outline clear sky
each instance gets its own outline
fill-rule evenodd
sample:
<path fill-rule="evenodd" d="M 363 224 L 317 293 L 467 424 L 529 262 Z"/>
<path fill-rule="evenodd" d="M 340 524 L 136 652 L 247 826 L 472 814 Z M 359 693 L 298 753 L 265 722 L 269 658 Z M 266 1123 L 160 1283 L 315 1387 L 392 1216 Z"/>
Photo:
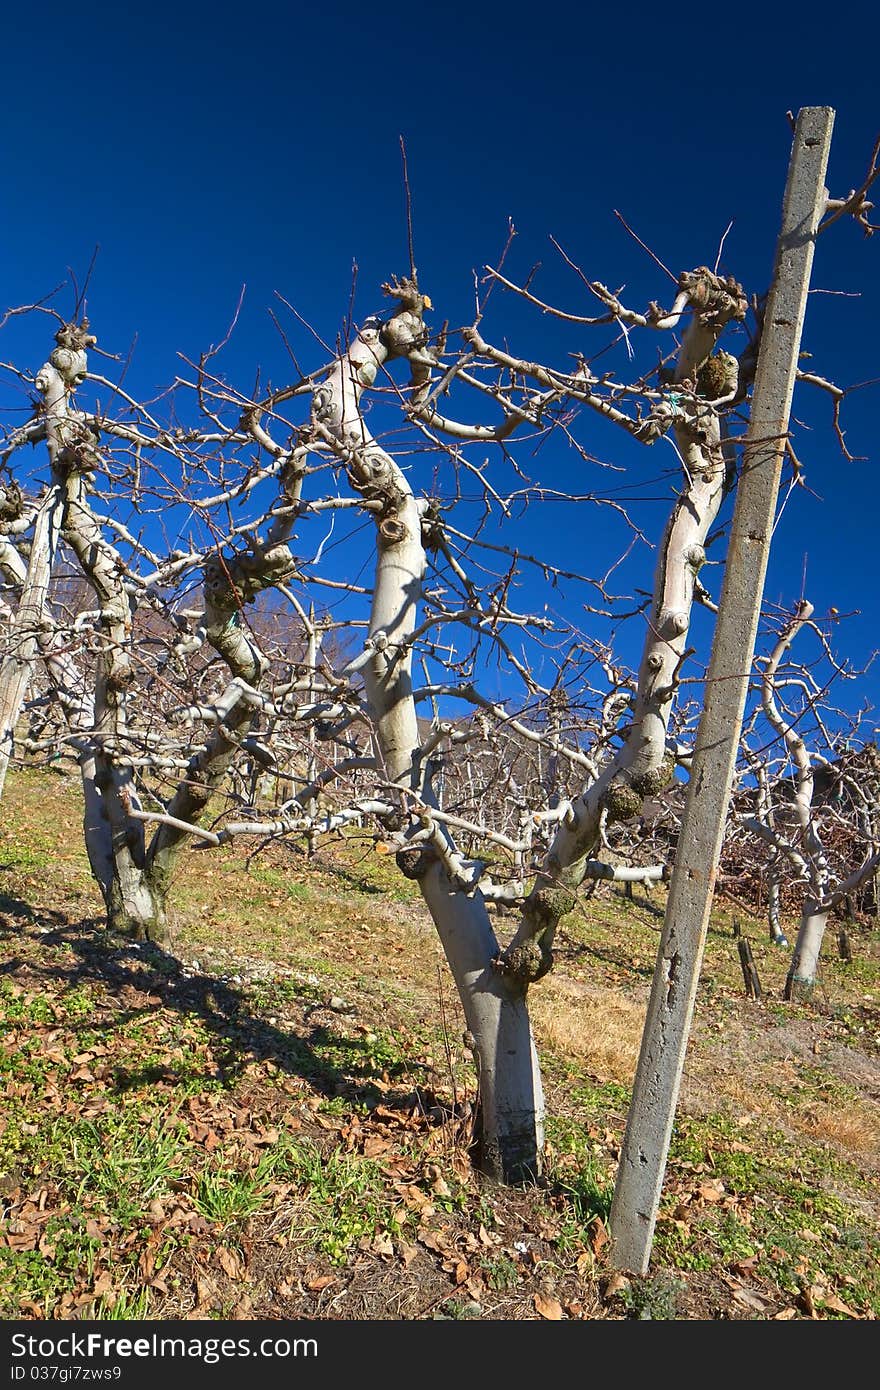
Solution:
<path fill-rule="evenodd" d="M 408 267 L 399 138 L 407 143 L 419 277 L 442 317 L 462 325 L 472 315 L 474 270 L 498 259 L 512 218 L 518 233 L 508 265 L 515 279 L 542 260 L 537 292 L 581 314 L 593 311 L 547 239 L 553 235 L 589 276 L 625 289 L 632 308 L 670 297 L 671 284 L 613 216 L 617 208 L 673 272 L 714 261 L 727 224 L 721 267 L 758 293 L 769 281 L 791 140 L 786 111 L 827 104 L 837 111 L 829 176 L 831 193 L 844 194 L 861 181 L 880 122 L 875 68 L 880 21 L 871 6 L 845 1 L 823 11 L 788 5 L 690 10 L 653 4 L 602 7 L 472 4 L 170 5 L 161 0 L 148 6 L 41 4 L 8 16 L 4 26 L 3 307 L 40 298 L 72 270 L 81 281 L 99 245 L 88 296 L 89 315 L 104 347 L 124 353 L 138 335 L 129 384 L 147 392 L 170 380 L 183 353 L 194 355 L 224 334 L 244 283 L 248 294 L 227 367 L 246 376 L 282 360 L 265 310 L 278 290 L 332 343 L 348 310 L 353 261 L 358 265 L 355 317 L 381 309 L 380 282 Z M 794 413 L 806 424 L 797 442 L 810 490 L 796 493 L 779 524 L 766 598 L 790 606 L 805 588 L 819 613 L 861 611 L 838 632 L 856 664 L 880 643 L 878 591 L 877 387 L 865 387 L 843 404 L 851 464 L 834 444 L 828 399 L 799 390 Z M 820 239 L 813 286 L 850 295 L 812 294 L 804 337 L 811 368 L 846 386 L 879 376 L 880 241 L 845 223 Z M 561 533 L 556 516 L 531 512 L 531 548 L 594 574 L 590 515 Z M 495 320 L 522 355 L 551 357 L 578 344 L 507 300 Z M 658 473 L 658 458 L 643 450 L 638 463 L 644 480 Z M 863 689 L 879 704 L 880 668 Z"/>

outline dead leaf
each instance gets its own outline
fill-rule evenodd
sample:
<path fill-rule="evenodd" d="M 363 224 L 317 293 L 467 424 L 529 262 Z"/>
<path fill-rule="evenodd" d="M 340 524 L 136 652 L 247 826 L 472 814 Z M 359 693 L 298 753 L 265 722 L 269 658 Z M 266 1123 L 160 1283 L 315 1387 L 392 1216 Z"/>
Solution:
<path fill-rule="evenodd" d="M 418 1233 L 418 1241 L 428 1249 L 440 1254 L 445 1254 L 449 1249 L 449 1241 L 444 1231 L 436 1232 L 428 1231 Z"/>
<path fill-rule="evenodd" d="M 623 1294 L 629 1290 L 631 1286 L 630 1280 L 620 1273 L 615 1272 L 608 1280 L 604 1289 L 604 1296 L 607 1298 Z"/>
<path fill-rule="evenodd" d="M 591 1227 L 589 1239 L 591 1248 L 594 1256 L 598 1257 L 605 1248 L 610 1243 L 610 1238 L 602 1220 L 597 1218 Z"/>
<path fill-rule="evenodd" d="M 726 1194 L 726 1189 L 723 1182 L 717 1179 L 712 1179 L 701 1184 L 698 1190 L 700 1195 L 704 1201 L 712 1203 L 717 1202 L 722 1200 Z"/>
<path fill-rule="evenodd" d="M 417 1258 L 420 1253 L 416 1245 L 402 1242 L 399 1245 L 399 1255 L 406 1269 Z"/>
<path fill-rule="evenodd" d="M 556 1298 L 539 1294 L 534 1294 L 534 1306 L 539 1315 L 546 1320 L 564 1320 L 564 1312 L 561 1304 Z"/>
<path fill-rule="evenodd" d="M 258 1146 L 270 1146 L 274 1145 L 278 1142 L 280 1135 L 278 1129 L 273 1127 L 263 1131 L 255 1137 L 255 1144 Z"/>
<path fill-rule="evenodd" d="M 207 1278 L 197 1278 L 196 1283 L 196 1294 L 198 1307 L 205 1308 L 211 1307 L 216 1297 L 218 1292 L 216 1284 L 211 1280 Z"/>
<path fill-rule="evenodd" d="M 744 1306 L 759 1312 L 765 1311 L 770 1305 L 768 1300 L 756 1294 L 752 1291 L 744 1287 L 736 1289 L 733 1293 L 733 1297 L 735 1301 Z"/>
<path fill-rule="evenodd" d="M 390 1257 L 394 1255 L 394 1249 L 392 1240 L 387 1232 L 379 1232 L 375 1237 L 371 1246 L 373 1253 L 383 1256 Z"/>
<path fill-rule="evenodd" d="M 386 1152 L 390 1146 L 389 1141 L 378 1135 L 371 1135 L 366 1137 L 363 1144 L 362 1151 L 365 1157 L 370 1158 L 374 1158 Z"/>
<path fill-rule="evenodd" d="M 797 1316 L 797 1310 L 793 1307 L 787 1307 L 774 1315 L 772 1320 L 789 1320 Z"/>
<path fill-rule="evenodd" d="M 230 1279 L 239 1280 L 244 1272 L 241 1261 L 237 1254 L 224 1246 L 220 1246 L 216 1252 L 216 1261 Z"/>
<path fill-rule="evenodd" d="M 797 1302 L 806 1313 L 813 1319 L 817 1319 L 818 1316 L 810 1289 L 805 1287 L 802 1290 L 797 1300 Z"/>
<path fill-rule="evenodd" d="M 822 1307 L 841 1314 L 858 1319 L 859 1315 L 834 1294 L 830 1292 L 823 1300 Z"/>
<path fill-rule="evenodd" d="M 314 1278 L 305 1284 L 306 1289 L 312 1292 L 320 1292 L 337 1282 L 335 1276 L 323 1275 Z"/>

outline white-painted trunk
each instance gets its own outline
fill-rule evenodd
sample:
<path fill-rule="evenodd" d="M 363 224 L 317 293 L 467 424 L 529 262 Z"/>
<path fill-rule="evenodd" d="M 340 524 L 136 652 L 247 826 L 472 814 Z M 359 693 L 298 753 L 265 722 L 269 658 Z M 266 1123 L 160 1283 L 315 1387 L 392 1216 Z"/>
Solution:
<path fill-rule="evenodd" d="M 0 667 L 0 798 L 14 748 L 15 733 L 36 657 L 39 637 L 64 512 L 64 490 L 53 463 L 60 447 L 59 429 L 67 410 L 68 392 L 64 377 L 48 362 L 37 376 L 37 384 L 43 397 L 52 476 L 49 488 L 35 516 L 29 559 L 16 615 L 5 641 L 6 654 Z"/>
<path fill-rule="evenodd" d="M 500 951 L 481 895 L 467 896 L 451 884 L 441 865 L 434 863 L 420 881 L 421 890 L 436 927 L 459 994 L 469 1031 L 475 1040 L 479 1073 L 477 1161 L 481 1170 L 505 1182 L 526 1182 L 540 1177 L 544 1142 L 544 1103 L 541 1076 L 524 993 L 510 988 L 493 964 Z"/>
<path fill-rule="evenodd" d="M 828 921 L 829 909 L 810 901 L 804 903 L 799 929 L 785 986 L 785 999 L 792 1000 L 802 996 L 809 997 L 817 981 L 819 957 Z"/>
<path fill-rule="evenodd" d="M 780 891 L 780 869 L 774 856 L 768 866 L 768 895 L 767 906 L 769 931 L 771 940 L 779 946 L 788 946 L 789 942 L 781 925 Z"/>
<path fill-rule="evenodd" d="M 419 734 L 411 676 L 412 644 L 425 567 L 420 511 L 405 474 L 371 436 L 359 408 L 362 389 L 372 384 L 379 366 L 390 357 L 407 355 L 409 346 L 421 336 L 420 317 L 407 309 L 380 330 L 371 326 L 362 331 L 316 395 L 316 418 L 347 452 L 348 473 L 355 488 L 382 502 L 382 513 L 376 517 L 377 562 L 368 639 L 371 654 L 364 673 L 379 757 L 387 780 L 409 790 L 420 789 Z M 444 948 L 474 1043 L 480 1076 L 478 1162 L 487 1172 L 506 1181 L 534 1180 L 541 1171 L 544 1112 L 540 1075 L 530 1028 L 524 987 L 502 980 L 493 965 L 500 952 L 480 892 L 467 893 L 451 882 L 438 859 L 427 853 L 416 875 Z"/>

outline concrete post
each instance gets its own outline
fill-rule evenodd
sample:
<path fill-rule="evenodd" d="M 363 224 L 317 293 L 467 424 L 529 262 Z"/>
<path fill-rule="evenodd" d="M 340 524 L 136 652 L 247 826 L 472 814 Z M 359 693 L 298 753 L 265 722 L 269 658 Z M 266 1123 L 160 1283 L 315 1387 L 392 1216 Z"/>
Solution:
<path fill-rule="evenodd" d="M 828 107 L 802 108 L 796 123 L 771 289 L 766 308 L 751 409 L 702 714 L 698 731 L 686 802 L 610 1218 L 612 1267 L 644 1275 L 647 1271 L 690 1028 L 730 794 L 755 643 L 818 224 L 826 203 L 825 176 L 835 113 Z"/>

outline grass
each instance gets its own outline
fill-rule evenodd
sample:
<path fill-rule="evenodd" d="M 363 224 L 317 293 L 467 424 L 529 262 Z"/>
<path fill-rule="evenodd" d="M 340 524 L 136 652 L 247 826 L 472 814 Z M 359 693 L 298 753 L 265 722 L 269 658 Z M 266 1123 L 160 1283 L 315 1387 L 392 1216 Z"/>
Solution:
<path fill-rule="evenodd" d="M 732 931 L 733 910 L 720 903 L 713 915 L 647 1279 L 617 1278 L 607 1266 L 611 1199 L 662 916 L 662 891 L 629 901 L 605 888 L 562 922 L 555 972 L 529 998 L 548 1096 L 547 1173 L 531 1190 L 508 1190 L 481 1181 L 468 1165 L 477 1079 L 453 985 L 414 888 L 366 838 L 341 837 L 311 863 L 296 849 L 276 845 L 246 867 L 237 851 L 189 856 L 173 904 L 178 959 L 109 939 L 94 927 L 100 904 L 78 839 L 78 789 L 56 773 L 10 773 L 0 840 L 2 887 L 0 1189 L 0 1316 L 8 1318 L 348 1317 L 535 1318 L 558 1306 L 564 1318 L 874 1318 L 880 1314 L 878 1105 L 880 986 L 876 930 L 851 926 L 856 962 L 837 960 L 830 932 L 820 988 L 810 1007 L 781 1000 L 787 958 L 743 914 L 766 995 L 746 1001 Z"/>

